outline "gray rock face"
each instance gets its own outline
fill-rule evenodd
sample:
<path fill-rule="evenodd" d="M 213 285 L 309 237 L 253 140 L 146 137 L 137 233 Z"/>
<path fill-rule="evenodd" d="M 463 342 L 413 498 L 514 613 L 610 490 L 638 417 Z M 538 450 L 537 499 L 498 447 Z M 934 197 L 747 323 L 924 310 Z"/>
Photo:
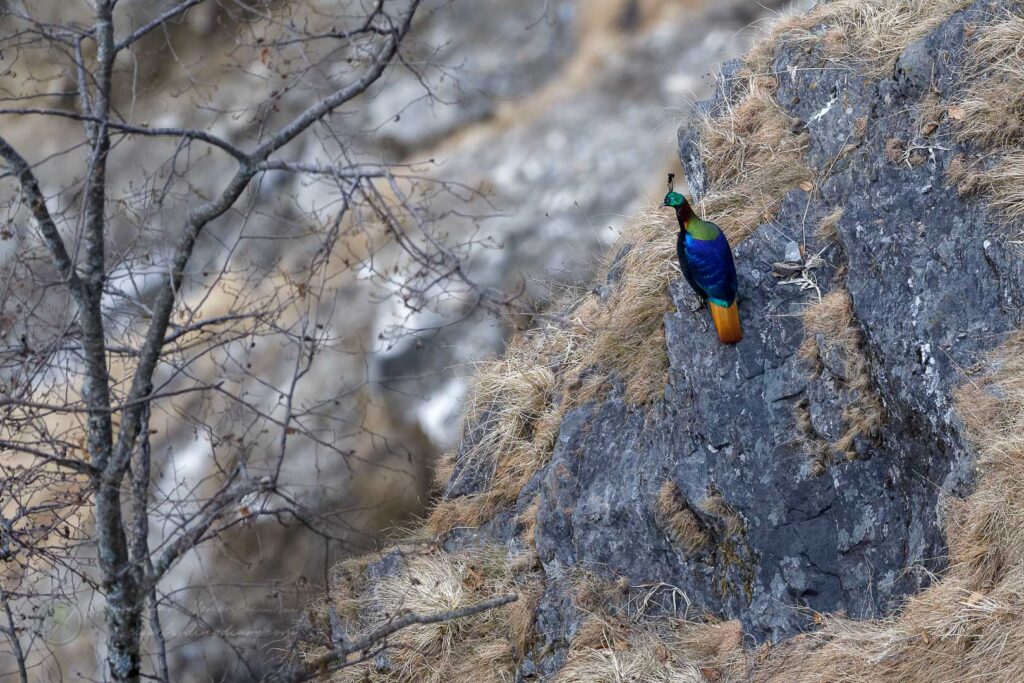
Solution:
<path fill-rule="evenodd" d="M 939 497 L 964 494 L 971 485 L 973 456 L 951 404 L 965 369 L 1020 324 L 1024 269 L 1004 239 L 1010 233 L 976 200 L 965 200 L 944 184 L 943 172 L 959 148 L 945 123 L 924 140 L 917 119 L 919 99 L 933 86 L 945 97 L 954 96 L 966 25 L 993 15 L 992 2 L 977 2 L 904 51 L 892 76 L 869 82 L 855 67 L 837 69 L 816 49 L 782 45 L 774 58 L 778 103 L 811 134 L 808 161 L 822 179 L 815 191 L 789 193 L 777 217 L 736 247 L 744 340 L 733 346 L 720 345 L 701 314 L 690 313 L 688 286 L 680 279 L 670 289 L 678 311 L 665 318 L 671 377 L 663 400 L 647 408 L 630 407 L 615 390 L 602 403 L 586 405 L 566 415 L 551 462 L 521 494 L 519 509 L 540 493 L 536 545 L 548 582 L 538 618 L 543 641 L 522 674 L 543 675 L 557 669 L 579 620 L 564 590 L 567 572 L 576 567 L 627 578 L 632 584 L 668 584 L 682 590 L 697 608 L 740 620 L 755 640 L 779 639 L 808 627 L 807 608 L 865 618 L 888 614 L 945 564 Z M 770 273 L 790 242 L 806 240 L 808 254 L 820 253 L 824 262 L 813 274 L 822 293 L 841 285 L 848 289 L 872 384 L 884 408 L 884 425 L 879 434 L 858 439 L 854 456 L 816 470 L 802 443 L 796 410 L 805 408 L 818 437 L 832 441 L 841 427 L 843 365 L 826 356 L 816 377 L 796 354 L 804 336 L 799 313 L 819 297 L 815 290 L 783 285 Z M 654 513 L 659 488 L 667 479 L 675 483 L 714 541 L 705 550 L 690 554 L 673 546 Z M 680 154 L 697 198 L 705 191 L 694 129 L 680 131 Z M 510 510 L 479 531 L 449 537 L 451 548 L 485 537 L 508 542 L 515 532 Z M 844 209 L 835 240 L 827 244 L 810 237 L 818 223 L 837 208 Z M 921 151 L 917 156 L 891 162 L 885 150 L 893 138 Z M 715 99 L 703 104 L 713 112 L 721 107 L 737 65 L 730 64 Z"/>

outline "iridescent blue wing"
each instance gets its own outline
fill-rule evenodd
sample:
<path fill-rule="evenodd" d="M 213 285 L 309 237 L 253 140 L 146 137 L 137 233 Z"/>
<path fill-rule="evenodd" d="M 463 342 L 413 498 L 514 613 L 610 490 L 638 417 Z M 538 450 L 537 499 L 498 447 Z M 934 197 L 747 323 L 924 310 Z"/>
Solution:
<path fill-rule="evenodd" d="M 720 231 L 714 240 L 701 240 L 688 235 L 685 240 L 684 250 L 690 273 L 697 286 L 711 299 L 720 305 L 727 306 L 735 301 L 738 287 L 736 271 L 731 249 L 724 235 Z"/>

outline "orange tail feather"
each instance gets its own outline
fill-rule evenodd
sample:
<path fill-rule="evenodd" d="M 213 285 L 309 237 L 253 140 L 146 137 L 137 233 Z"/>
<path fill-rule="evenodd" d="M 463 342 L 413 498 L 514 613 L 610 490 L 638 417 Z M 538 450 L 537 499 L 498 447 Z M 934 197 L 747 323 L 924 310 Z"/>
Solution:
<path fill-rule="evenodd" d="M 727 308 L 709 302 L 712 318 L 720 340 L 723 343 L 735 343 L 740 341 L 743 336 L 740 324 L 737 304 L 735 301 Z"/>

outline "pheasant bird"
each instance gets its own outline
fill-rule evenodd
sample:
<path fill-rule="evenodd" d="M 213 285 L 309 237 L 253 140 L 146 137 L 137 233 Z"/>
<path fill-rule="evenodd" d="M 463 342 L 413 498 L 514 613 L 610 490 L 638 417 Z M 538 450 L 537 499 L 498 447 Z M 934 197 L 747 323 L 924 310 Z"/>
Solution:
<path fill-rule="evenodd" d="M 729 243 L 720 228 L 713 223 L 695 216 L 688 202 L 682 194 L 672 191 L 670 178 L 670 190 L 664 200 L 663 206 L 674 207 L 680 228 L 677 240 L 677 253 L 682 273 L 702 302 L 708 302 L 715 328 L 722 343 L 735 343 L 743 339 L 736 301 L 737 297 L 738 283 L 733 256 Z"/>

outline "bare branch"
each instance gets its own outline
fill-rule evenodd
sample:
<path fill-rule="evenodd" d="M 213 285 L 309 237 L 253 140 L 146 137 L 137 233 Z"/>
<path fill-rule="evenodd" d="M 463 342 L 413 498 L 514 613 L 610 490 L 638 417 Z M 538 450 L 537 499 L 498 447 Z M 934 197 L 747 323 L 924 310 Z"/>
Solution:
<path fill-rule="evenodd" d="M 374 59 L 372 65 L 365 74 L 354 82 L 308 108 L 251 153 L 251 158 L 256 162 L 263 161 L 333 110 L 363 93 L 380 78 L 398 51 L 400 43 L 411 27 L 412 19 L 421 0 L 412 0 L 408 9 L 400 24 L 391 31 L 391 39 L 383 49 Z"/>
<path fill-rule="evenodd" d="M 164 127 L 154 128 L 142 125 L 136 125 L 86 113 L 35 107 L 23 107 L 19 108 L 0 108 L 0 115 L 23 116 L 45 116 L 75 120 L 93 126 L 103 123 L 109 130 L 142 137 L 169 137 L 200 141 L 221 149 L 239 161 L 246 161 L 247 153 L 224 139 L 201 130 L 177 127 Z"/>
<path fill-rule="evenodd" d="M 207 501 L 194 524 L 184 531 L 167 547 L 154 564 L 148 580 L 150 584 L 155 584 L 182 555 L 195 547 L 213 525 L 243 498 L 254 493 L 265 492 L 272 490 L 268 479 L 247 479 L 233 484 Z"/>
<path fill-rule="evenodd" d="M 188 216 L 184 232 L 179 241 L 176 251 L 153 308 L 153 318 L 141 350 L 128 398 L 129 404 L 122 419 L 117 448 L 113 460 L 110 476 L 119 480 L 123 476 L 138 434 L 143 405 L 140 401 L 152 391 L 152 378 L 162 352 L 163 342 L 182 282 L 187 264 L 199 234 L 206 224 L 228 211 L 248 185 L 255 172 L 251 167 L 242 167 L 235 175 L 219 197 L 192 211 Z"/>
<path fill-rule="evenodd" d="M 32 455 L 43 462 L 56 465 L 67 469 L 79 474 L 83 474 L 92 477 L 98 474 L 99 470 L 88 462 L 71 458 L 58 456 L 43 450 L 8 440 L 0 440 L 0 450 L 6 449 Z"/>
<path fill-rule="evenodd" d="M 97 72 L 95 76 L 96 87 L 90 105 L 93 115 L 100 119 L 88 129 L 93 140 L 84 199 L 85 207 L 85 257 L 81 276 L 83 292 L 79 306 L 79 322 L 83 335 L 83 346 L 87 369 L 87 380 L 85 392 L 90 410 L 88 437 L 91 460 L 101 471 L 106 467 L 112 444 L 112 425 L 109 412 L 110 402 L 109 380 L 101 305 L 106 269 L 105 236 L 107 188 L 106 173 L 110 142 L 106 121 L 110 107 L 111 81 L 115 56 L 113 50 L 113 0 L 99 0 L 97 4 L 94 39 L 97 44 Z M 98 529 L 100 535 L 118 532 L 101 524 Z"/>
<path fill-rule="evenodd" d="M 409 614 L 397 618 L 376 628 L 365 636 L 342 646 L 336 648 L 321 656 L 306 662 L 290 670 L 270 675 L 264 678 L 265 683 L 300 683 L 327 674 L 332 670 L 345 665 L 344 659 L 351 654 L 368 650 L 395 633 L 410 626 L 449 622 L 504 606 L 518 600 L 519 596 L 515 594 L 508 594 L 489 599 L 477 604 L 456 610 L 425 615 Z"/>
<path fill-rule="evenodd" d="M 129 394 L 129 402 L 140 399 L 152 391 L 152 377 L 159 359 L 161 347 L 187 264 L 199 234 L 208 223 L 227 212 L 240 196 L 258 170 L 256 166 L 334 109 L 362 93 L 380 78 L 396 53 L 401 40 L 409 29 L 420 0 L 412 0 L 400 26 L 394 29 L 392 38 L 364 75 L 356 81 L 307 109 L 250 154 L 227 186 L 217 198 L 190 212 L 182 235 L 169 268 L 170 273 L 161 289 L 154 307 L 153 318 L 142 349 Z M 112 475 L 119 477 L 123 475 L 138 432 L 141 407 L 128 408 L 122 420 Z"/>
<path fill-rule="evenodd" d="M 84 291 L 77 272 L 47 206 L 38 182 L 29 164 L 6 139 L 0 136 L 0 154 L 19 180 L 23 192 L 28 200 L 29 206 L 59 271 L 79 305 L 82 305 Z"/>
<path fill-rule="evenodd" d="M 22 683 L 28 683 L 28 676 L 25 657 L 20 641 L 18 631 L 10 605 L 9 597 L 6 591 L 0 590 L 0 600 L 3 604 L 4 611 L 7 621 L 7 627 L 0 627 L 0 632 L 6 635 L 11 644 L 14 657 L 18 667 L 19 679 Z"/>
<path fill-rule="evenodd" d="M 328 164 L 316 164 L 277 160 L 268 160 L 255 165 L 258 171 L 286 171 L 296 173 L 302 173 L 314 175 L 323 175 L 341 179 L 350 179 L 355 180 L 386 177 L 391 173 L 385 165 L 364 164 L 347 166 Z"/>
<path fill-rule="evenodd" d="M 186 12 L 190 9 L 206 1 L 207 0 L 184 0 L 183 2 L 165 11 L 160 15 L 132 32 L 132 33 L 114 45 L 114 52 L 119 52 L 134 43 L 154 29 L 160 27 L 173 18 Z"/>

